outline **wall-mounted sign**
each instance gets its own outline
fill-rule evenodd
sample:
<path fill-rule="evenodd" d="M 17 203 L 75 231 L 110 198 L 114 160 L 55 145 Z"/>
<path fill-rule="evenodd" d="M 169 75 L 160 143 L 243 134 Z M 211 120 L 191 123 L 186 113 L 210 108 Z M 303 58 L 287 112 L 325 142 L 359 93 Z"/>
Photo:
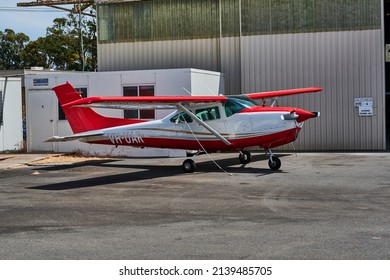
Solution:
<path fill-rule="evenodd" d="M 49 79 L 47 78 L 36 78 L 38 79 L 33 79 L 33 86 L 48 86 L 49 84 Z"/>
<path fill-rule="evenodd" d="M 373 98 L 371 97 L 367 97 L 363 98 L 355 98 L 354 101 L 354 106 L 358 108 L 359 110 L 359 116 L 373 116 Z"/>

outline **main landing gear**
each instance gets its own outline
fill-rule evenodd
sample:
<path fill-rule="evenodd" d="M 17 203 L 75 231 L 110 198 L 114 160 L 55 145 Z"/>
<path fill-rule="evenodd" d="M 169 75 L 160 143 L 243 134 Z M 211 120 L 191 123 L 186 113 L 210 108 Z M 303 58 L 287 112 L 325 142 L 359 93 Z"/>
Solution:
<path fill-rule="evenodd" d="M 273 155 L 272 151 L 268 149 L 267 151 L 266 149 L 266 154 L 270 156 L 269 157 L 268 164 L 271 170 L 279 170 L 281 166 L 281 161 L 278 157 Z M 248 164 L 251 160 L 251 154 L 249 151 L 243 150 L 241 150 L 239 156 L 239 161 L 243 164 Z"/>
<path fill-rule="evenodd" d="M 266 150 L 266 154 L 269 156 L 268 165 L 271 170 L 279 170 L 281 166 L 281 160 L 276 156 L 274 156 L 271 150 Z M 196 169 L 196 164 L 194 160 L 192 159 L 186 159 L 182 164 L 182 168 L 185 173 L 193 173 Z M 243 164 L 247 164 L 251 162 L 252 157 L 250 152 L 245 150 L 241 150 L 239 154 L 238 158 L 241 163 Z"/>
<path fill-rule="evenodd" d="M 192 173 L 194 172 L 196 168 L 196 164 L 194 160 L 190 159 L 187 159 L 183 162 L 182 167 L 183 171 L 186 173 Z"/>

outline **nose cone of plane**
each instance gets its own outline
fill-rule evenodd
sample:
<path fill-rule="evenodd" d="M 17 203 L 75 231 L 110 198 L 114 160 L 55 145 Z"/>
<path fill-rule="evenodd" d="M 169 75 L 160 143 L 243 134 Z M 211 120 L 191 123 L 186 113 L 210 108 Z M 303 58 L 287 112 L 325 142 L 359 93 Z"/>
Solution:
<path fill-rule="evenodd" d="M 303 122 L 311 118 L 315 118 L 320 116 L 320 113 L 318 112 L 311 112 L 301 109 L 296 109 L 295 111 L 298 116 L 297 121 L 299 123 Z"/>

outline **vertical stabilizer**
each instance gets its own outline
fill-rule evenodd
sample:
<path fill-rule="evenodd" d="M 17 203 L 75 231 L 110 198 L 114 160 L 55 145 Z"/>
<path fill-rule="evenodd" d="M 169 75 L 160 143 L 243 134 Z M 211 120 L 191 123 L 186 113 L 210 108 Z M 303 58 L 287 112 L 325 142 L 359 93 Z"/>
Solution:
<path fill-rule="evenodd" d="M 88 131 L 101 129 L 111 127 L 144 122 L 141 120 L 128 119 L 118 118 L 112 118 L 103 116 L 97 113 L 91 108 L 79 107 L 75 107 L 63 106 L 66 104 L 78 100 L 82 98 L 80 92 L 77 92 L 74 88 L 70 83 L 66 83 L 60 85 L 53 88 L 56 94 L 60 104 L 69 123 L 74 134 Z"/>

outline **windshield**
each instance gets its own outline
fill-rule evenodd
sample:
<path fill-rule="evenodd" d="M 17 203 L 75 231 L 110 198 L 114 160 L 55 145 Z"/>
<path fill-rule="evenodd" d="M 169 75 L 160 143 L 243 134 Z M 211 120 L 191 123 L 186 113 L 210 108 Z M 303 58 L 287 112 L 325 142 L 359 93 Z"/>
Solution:
<path fill-rule="evenodd" d="M 225 109 L 226 115 L 228 117 L 241 111 L 246 108 L 250 108 L 258 105 L 255 102 L 249 98 L 245 96 L 236 96 L 232 97 L 228 97 L 228 99 L 223 105 Z"/>

